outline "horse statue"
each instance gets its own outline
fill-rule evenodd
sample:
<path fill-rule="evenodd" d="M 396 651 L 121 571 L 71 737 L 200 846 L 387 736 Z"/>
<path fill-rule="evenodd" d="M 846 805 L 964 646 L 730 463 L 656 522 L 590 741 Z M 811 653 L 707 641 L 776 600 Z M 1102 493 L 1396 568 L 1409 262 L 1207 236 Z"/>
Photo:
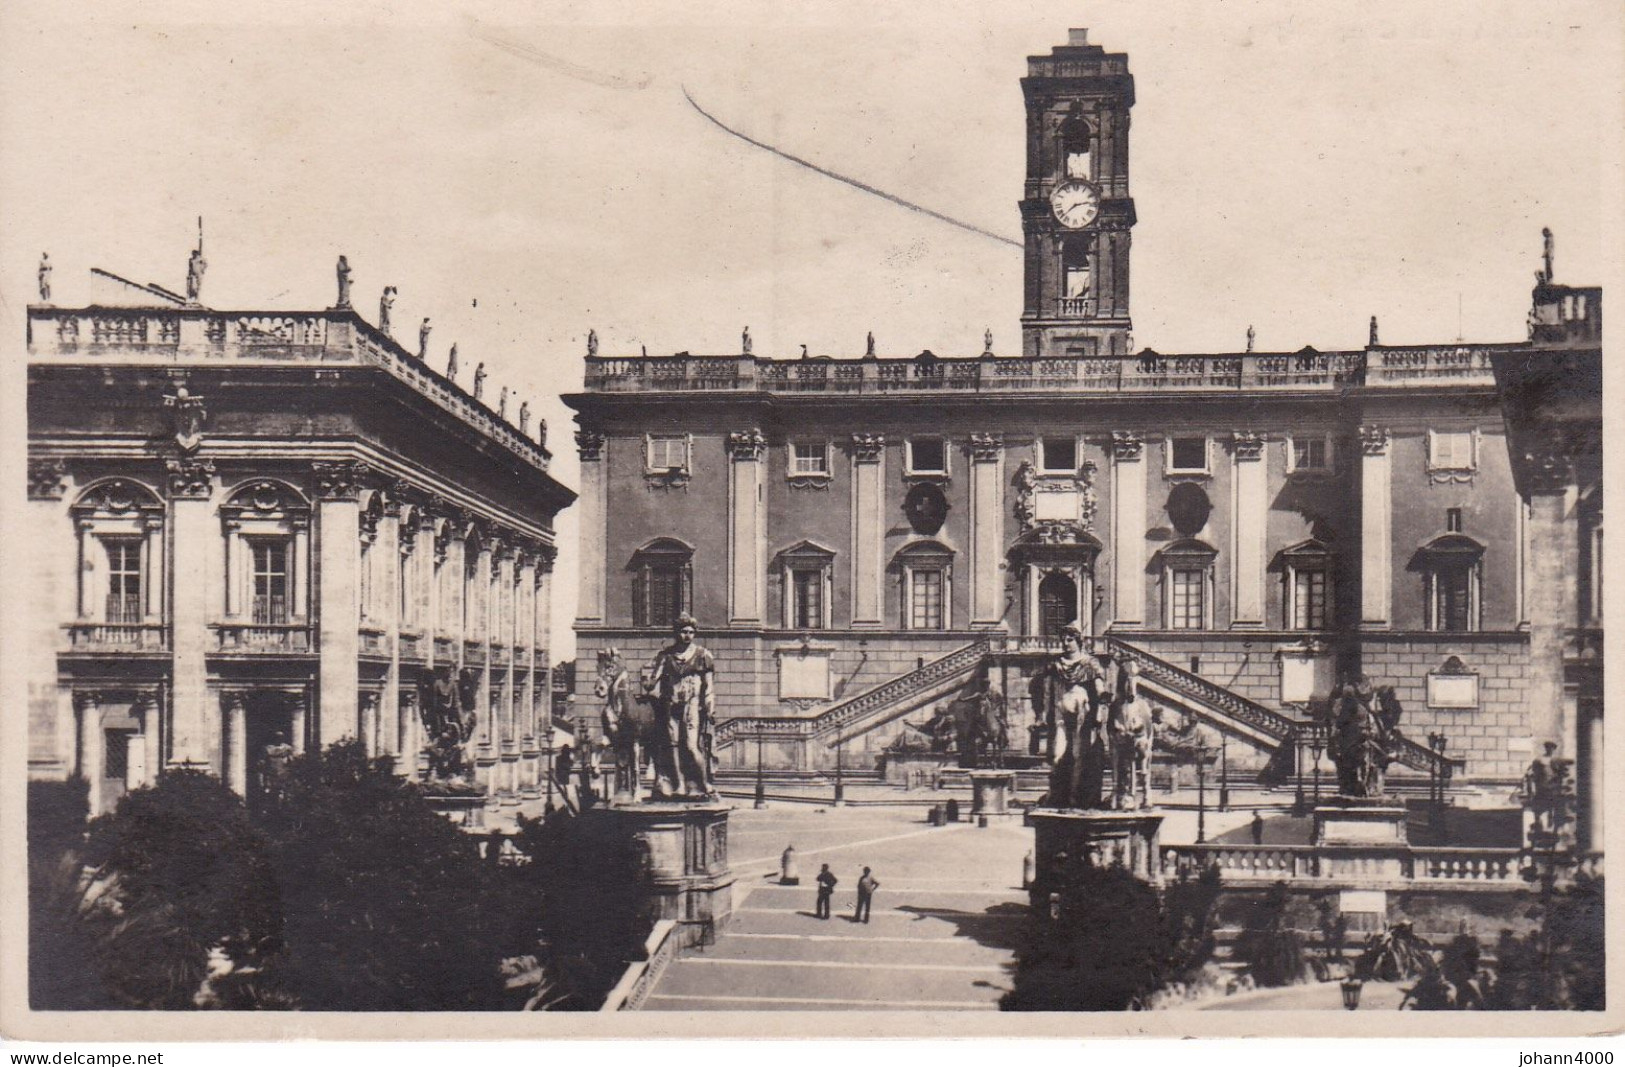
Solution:
<path fill-rule="evenodd" d="M 636 803 L 639 799 L 639 783 L 645 758 L 655 731 L 655 716 L 648 698 L 633 696 L 629 673 L 617 648 L 599 649 L 596 656 L 598 674 L 594 693 L 603 702 L 601 723 L 604 736 L 608 739 L 614 760 L 615 799 L 617 803 Z"/>
<path fill-rule="evenodd" d="M 961 764 L 972 769 L 1002 769 L 1008 738 L 1006 704 L 1002 693 L 983 682 L 977 691 L 954 700 L 945 709 L 955 723 Z"/>
<path fill-rule="evenodd" d="M 1107 722 L 1107 738 L 1113 775 L 1113 805 L 1120 810 L 1146 809 L 1151 806 L 1149 795 L 1149 771 L 1154 739 L 1155 724 L 1151 704 L 1138 691 L 1138 665 L 1131 659 L 1121 659 L 1115 665 L 1115 684 L 1111 698 Z"/>
<path fill-rule="evenodd" d="M 1391 685 L 1373 689 L 1369 680 L 1364 677 L 1343 685 L 1332 701 L 1333 717 L 1328 735 L 1327 750 L 1337 769 L 1340 794 L 1346 797 L 1379 798 L 1385 794 L 1384 773 L 1394 758 L 1394 749 L 1401 736 L 1398 726 L 1403 710 Z"/>

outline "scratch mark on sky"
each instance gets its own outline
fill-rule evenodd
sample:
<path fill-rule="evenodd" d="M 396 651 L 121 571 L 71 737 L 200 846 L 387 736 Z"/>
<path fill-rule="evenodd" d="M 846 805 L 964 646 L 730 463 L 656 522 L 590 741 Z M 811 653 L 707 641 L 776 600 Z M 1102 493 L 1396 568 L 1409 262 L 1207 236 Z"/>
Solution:
<path fill-rule="evenodd" d="M 897 205 L 967 231 L 1019 248 L 1023 247 L 1022 243 L 1005 236 L 959 220 L 881 190 L 855 179 L 830 170 L 753 138 L 726 125 L 699 105 L 684 86 L 684 96 L 693 109 L 721 130 L 753 146 L 819 174 L 838 181 Z"/>
<path fill-rule="evenodd" d="M 484 27 L 475 19 L 469 17 L 466 21 L 467 30 L 470 35 L 513 55 L 572 78 L 608 88 L 638 90 L 646 89 L 653 81 L 652 76 L 646 74 L 639 78 L 628 78 L 577 64 L 545 52 Z"/>

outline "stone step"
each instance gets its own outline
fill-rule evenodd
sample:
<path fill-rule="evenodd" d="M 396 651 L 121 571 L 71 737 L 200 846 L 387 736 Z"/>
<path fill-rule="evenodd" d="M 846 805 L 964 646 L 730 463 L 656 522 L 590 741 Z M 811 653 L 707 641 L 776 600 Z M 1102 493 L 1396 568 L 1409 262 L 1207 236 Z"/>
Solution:
<path fill-rule="evenodd" d="M 858 963 L 879 960 L 916 965 L 926 969 L 941 965 L 982 965 L 996 967 L 1009 959 L 1009 950 L 995 945 L 985 945 L 971 938 L 918 938 L 907 935 L 793 934 L 736 933 L 730 933 L 711 946 L 692 956 L 747 961 L 795 960 Z M 809 920 L 809 924 L 821 929 L 823 923 Z"/>
<path fill-rule="evenodd" d="M 1005 967 L 997 964 L 934 965 L 929 967 L 885 961 L 884 954 L 879 952 L 873 962 L 815 961 L 738 961 L 698 955 L 684 956 L 668 969 L 655 992 L 665 997 L 695 996 L 774 997 L 868 1001 L 942 1002 L 995 1001 L 1009 988 L 1010 977 Z"/>
<path fill-rule="evenodd" d="M 861 939 L 866 936 L 903 937 L 924 940 L 964 937 L 985 945 L 1012 948 L 1018 943 L 1028 911 L 1025 903 L 1001 905 L 1001 910 L 989 914 L 981 911 L 940 909 L 913 912 L 876 908 L 869 924 L 850 922 L 851 910 L 837 911 L 834 918 L 824 921 L 811 918 L 811 905 L 806 910 L 808 914 L 777 908 L 754 910 L 748 906 L 736 912 L 716 944 L 721 945 L 736 932 L 766 934 L 804 934 L 812 931 L 822 936 Z"/>

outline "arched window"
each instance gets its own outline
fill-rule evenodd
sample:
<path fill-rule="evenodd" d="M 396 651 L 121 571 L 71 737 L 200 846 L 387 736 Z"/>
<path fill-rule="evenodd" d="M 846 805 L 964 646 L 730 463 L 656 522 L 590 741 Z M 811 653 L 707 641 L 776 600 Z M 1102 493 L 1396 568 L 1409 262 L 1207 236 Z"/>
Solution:
<path fill-rule="evenodd" d="M 669 629 L 679 614 L 692 611 L 692 547 L 673 538 L 662 538 L 651 542 L 634 553 L 631 563 L 633 622 L 635 626 Z"/>
<path fill-rule="evenodd" d="M 942 630 L 952 628 L 952 567 L 954 552 L 937 541 L 921 541 L 905 546 L 894 558 L 894 568 L 900 575 L 902 628 L 916 630 Z"/>
<path fill-rule="evenodd" d="M 257 480 L 236 488 L 220 510 L 226 544 L 225 616 L 227 620 L 266 626 L 303 623 L 308 616 L 310 505 L 303 495 L 285 483 L 270 480 Z"/>
<path fill-rule="evenodd" d="M 165 510 L 161 499 L 148 488 L 127 479 L 108 479 L 87 487 L 70 509 L 79 537 L 79 579 L 77 615 L 83 621 L 107 624 L 97 630 L 103 642 L 123 643 L 123 639 L 139 641 L 142 627 L 160 625 L 164 614 L 162 534 Z"/>
<path fill-rule="evenodd" d="M 1423 573 L 1427 628 L 1434 631 L 1451 632 L 1473 632 L 1481 629 L 1482 612 L 1481 599 L 1482 558 L 1486 547 L 1482 543 L 1464 533 L 1452 532 L 1436 537 L 1418 550 L 1418 562 Z"/>
<path fill-rule="evenodd" d="M 1058 571 L 1051 571 L 1040 581 L 1038 590 L 1040 635 L 1049 638 L 1058 638 L 1063 627 L 1078 620 L 1078 583 L 1068 574 Z"/>
<path fill-rule="evenodd" d="M 1059 140 L 1062 174 L 1065 178 L 1094 181 L 1093 133 L 1087 121 L 1075 111 L 1062 123 Z"/>

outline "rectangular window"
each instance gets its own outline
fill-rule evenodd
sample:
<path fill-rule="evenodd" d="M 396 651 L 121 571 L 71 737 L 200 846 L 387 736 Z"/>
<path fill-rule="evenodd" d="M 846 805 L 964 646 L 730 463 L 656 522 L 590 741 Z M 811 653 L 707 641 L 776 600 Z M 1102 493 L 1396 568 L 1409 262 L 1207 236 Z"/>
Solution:
<path fill-rule="evenodd" d="M 791 445 L 791 453 L 790 474 L 795 475 L 825 475 L 829 474 L 828 451 L 824 442 L 796 442 Z"/>
<path fill-rule="evenodd" d="M 1204 629 L 1204 602 L 1205 570 L 1192 568 L 1173 569 L 1170 574 L 1171 590 L 1169 626 L 1174 629 Z"/>
<path fill-rule="evenodd" d="M 947 472 L 946 443 L 940 438 L 915 438 L 908 441 L 909 471 L 913 473 L 942 474 Z"/>
<path fill-rule="evenodd" d="M 288 594 L 288 544 L 283 541 L 260 540 L 252 542 L 252 623 L 272 625 L 287 623 L 289 615 Z"/>
<path fill-rule="evenodd" d="M 1169 470 L 1184 472 L 1206 472 L 1208 468 L 1207 441 L 1206 437 L 1180 437 L 1169 439 Z"/>
<path fill-rule="evenodd" d="M 910 629 L 942 629 L 944 625 L 944 573 L 941 569 L 923 568 L 910 571 Z"/>
<path fill-rule="evenodd" d="M 1447 532 L 1459 533 L 1463 531 L 1462 508 L 1448 508 L 1446 511 L 1446 528 Z"/>
<path fill-rule="evenodd" d="M 141 543 L 138 539 L 111 539 L 104 541 L 107 563 L 108 589 L 106 607 L 106 621 L 110 623 L 139 623 L 142 619 L 141 596 L 141 572 L 140 565 Z"/>
<path fill-rule="evenodd" d="M 1471 616 L 1472 606 L 1472 567 L 1463 565 L 1443 567 L 1435 572 L 1436 605 L 1435 610 L 1436 629 L 1447 632 L 1469 632 L 1475 629 Z"/>
<path fill-rule="evenodd" d="M 686 471 L 689 467 L 689 438 L 685 435 L 650 435 L 648 446 L 648 466 L 650 470 L 663 471 L 675 469 Z"/>
<path fill-rule="evenodd" d="M 103 731 L 104 747 L 104 757 L 103 778 L 124 780 L 128 775 L 128 758 L 130 731 L 109 729 Z"/>
<path fill-rule="evenodd" d="M 1078 467 L 1077 440 L 1073 437 L 1044 437 L 1041 443 L 1041 459 L 1042 469 L 1048 472 L 1075 473 Z"/>
<path fill-rule="evenodd" d="M 1469 430 L 1459 431 L 1431 431 L 1429 437 L 1429 464 L 1432 468 L 1456 470 L 1472 470 L 1475 466 L 1473 433 Z"/>
<path fill-rule="evenodd" d="M 1326 570 L 1318 569 L 1299 569 L 1294 572 L 1293 597 L 1293 627 L 1300 629 L 1323 629 L 1327 626 L 1328 602 L 1328 576 Z"/>
<path fill-rule="evenodd" d="M 1332 469 L 1332 452 L 1329 441 L 1323 437 L 1294 437 L 1292 442 L 1293 454 L 1293 469 L 1297 471 L 1325 471 Z"/>
<path fill-rule="evenodd" d="M 660 565 L 650 566 L 648 573 L 648 605 L 647 616 L 644 624 L 652 627 L 669 628 L 684 609 L 683 600 L 683 578 L 681 565 Z"/>
<path fill-rule="evenodd" d="M 791 622 L 795 629 L 818 629 L 824 626 L 824 572 L 820 569 L 799 569 L 792 572 L 792 603 Z"/>

